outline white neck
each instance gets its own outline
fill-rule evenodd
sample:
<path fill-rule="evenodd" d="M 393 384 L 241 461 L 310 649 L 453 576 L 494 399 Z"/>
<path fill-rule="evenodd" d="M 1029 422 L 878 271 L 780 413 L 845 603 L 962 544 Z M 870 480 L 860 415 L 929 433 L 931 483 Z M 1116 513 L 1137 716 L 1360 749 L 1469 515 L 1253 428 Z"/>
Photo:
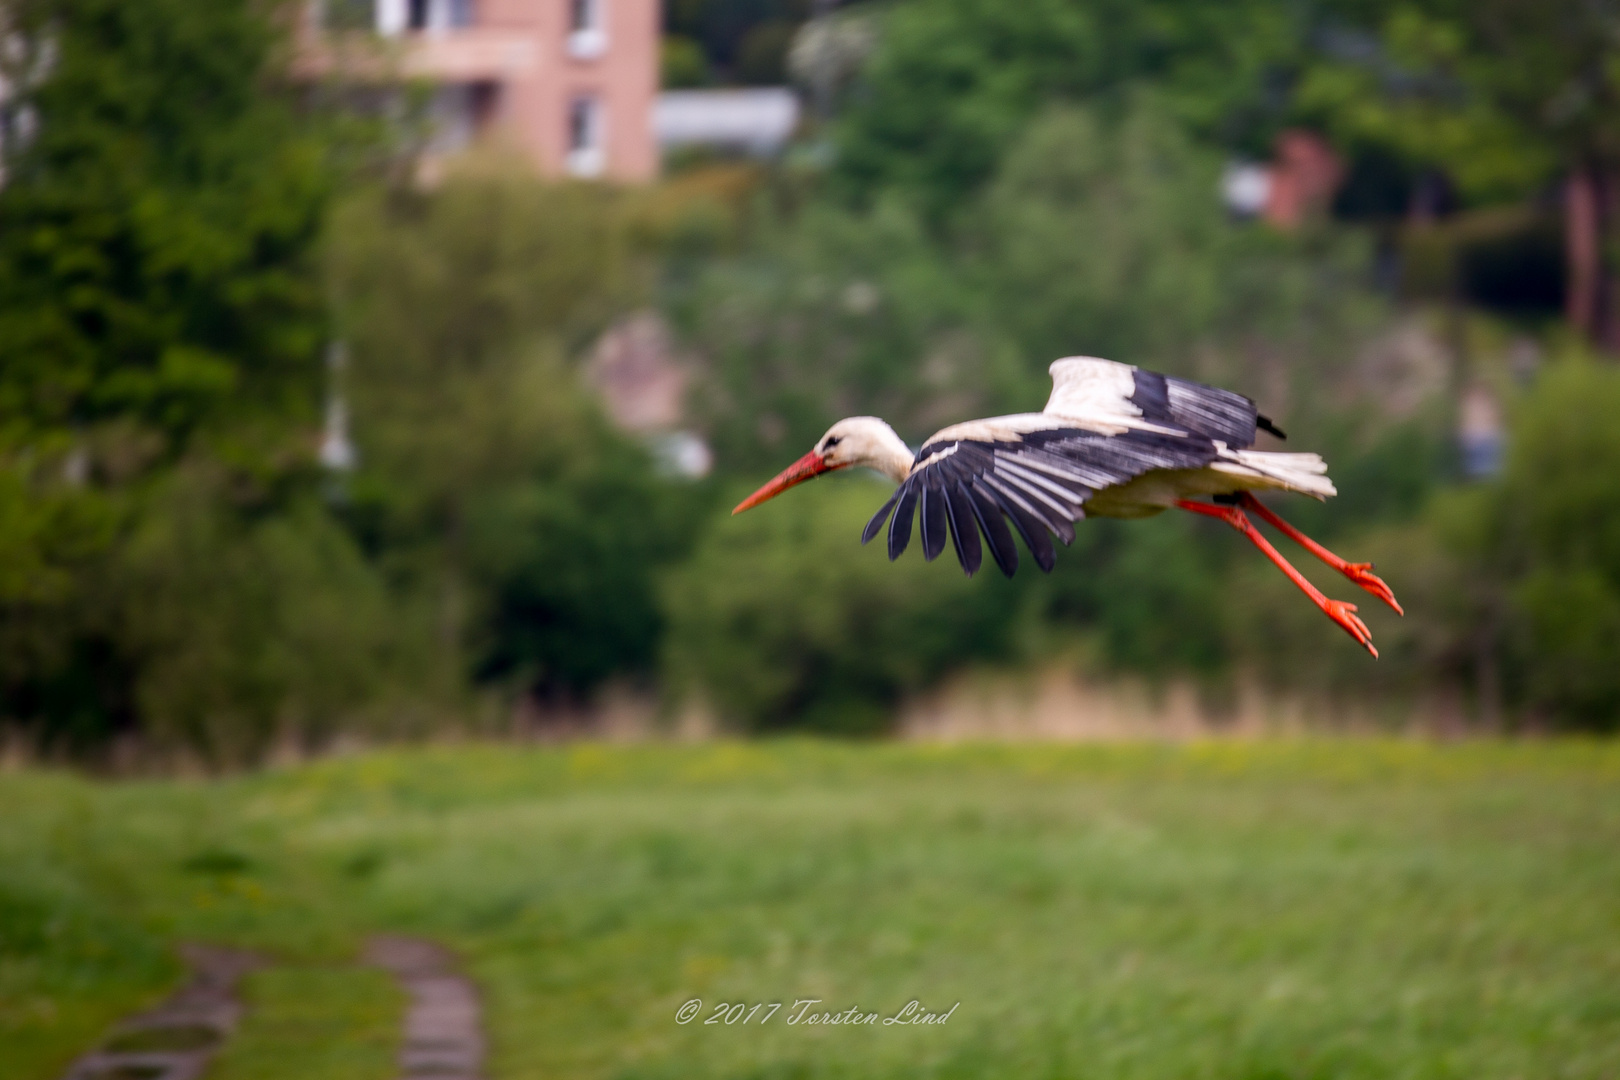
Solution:
<path fill-rule="evenodd" d="M 916 456 L 907 448 L 902 445 L 898 450 L 886 456 L 883 461 L 872 466 L 877 471 L 898 483 L 902 482 L 908 478 Z"/>
<path fill-rule="evenodd" d="M 863 463 L 898 483 L 903 481 L 908 477 L 915 459 L 914 453 L 888 425 L 884 424 L 879 431 L 874 432 L 873 444 L 868 451 L 868 460 Z"/>

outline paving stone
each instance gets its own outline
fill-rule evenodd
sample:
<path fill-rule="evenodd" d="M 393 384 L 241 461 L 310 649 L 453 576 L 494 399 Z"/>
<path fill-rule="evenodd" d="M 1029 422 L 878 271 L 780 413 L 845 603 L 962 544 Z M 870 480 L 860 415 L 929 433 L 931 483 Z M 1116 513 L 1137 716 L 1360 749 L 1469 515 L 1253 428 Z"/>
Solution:
<path fill-rule="evenodd" d="M 262 965 L 262 959 L 245 951 L 187 944 L 179 950 L 191 973 L 189 981 L 156 1008 L 123 1020 L 105 1039 L 101 1047 L 72 1063 L 63 1080 L 200 1080 L 215 1052 L 236 1028 L 243 1009 L 234 992 L 242 976 Z"/>
<path fill-rule="evenodd" d="M 472 983 L 456 971 L 455 955 L 435 943 L 409 937 L 381 936 L 370 941 L 366 953 L 367 961 L 392 973 L 410 1000 L 403 1019 L 403 1038 L 399 1061 L 401 1080 L 482 1080 L 485 1049 L 478 995 Z"/>

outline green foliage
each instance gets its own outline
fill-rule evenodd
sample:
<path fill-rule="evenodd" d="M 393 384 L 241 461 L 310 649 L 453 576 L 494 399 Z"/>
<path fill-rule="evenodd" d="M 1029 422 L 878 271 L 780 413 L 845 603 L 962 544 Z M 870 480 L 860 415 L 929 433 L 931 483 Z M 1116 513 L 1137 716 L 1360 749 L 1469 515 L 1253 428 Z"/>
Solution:
<path fill-rule="evenodd" d="M 8 7 L 6 182 L 0 200 L 0 539 L 9 573 L 0 576 L 0 717 L 26 722 L 43 742 L 88 747 L 132 726 L 186 726 L 181 697 L 256 714 L 262 722 L 242 739 L 255 744 L 302 675 L 266 676 L 250 694 L 241 670 L 264 667 L 262 652 L 223 659 L 224 642 L 198 636 L 254 619 L 252 611 L 224 615 L 269 553 L 255 542 L 264 515 L 292 514 L 276 551 L 345 542 L 315 513 L 295 509 L 310 480 L 308 430 L 318 397 L 318 352 L 326 317 L 312 258 L 333 177 L 324 128 L 275 84 L 281 35 L 275 6 L 234 0 L 202 5 L 176 0 L 130 5 L 97 0 L 23 0 Z M 265 584 L 287 608 L 343 604 L 352 595 L 321 568 L 290 576 L 274 558 Z M 138 599 L 140 571 L 182 555 L 152 530 L 180 532 L 205 519 L 212 523 L 186 554 L 204 561 L 170 568 L 192 586 Z M 200 475 L 211 477 L 190 518 L 160 524 L 172 494 Z M 334 672 L 355 654 L 293 636 L 285 646 Z M 216 595 L 200 582 L 213 566 L 238 589 Z M 326 689 L 300 689 L 318 712 L 328 704 Z M 289 625 L 272 619 L 248 637 L 285 633 Z M 210 652 L 224 667 L 197 666 Z M 173 625 L 148 637 L 154 619 Z M 171 661 L 186 672 L 158 673 Z M 168 679 L 173 692 L 149 692 Z"/>
<path fill-rule="evenodd" d="M 1431 402 L 1425 413 L 1393 422 L 1363 409 L 1335 409 L 1331 401 L 1303 411 L 1300 422 L 1290 418 L 1290 444 L 1309 446 L 1326 459 L 1339 494 L 1324 502 L 1288 499 L 1286 517 L 1307 534 L 1322 540 L 1365 532 L 1371 528 L 1418 519 L 1445 481 L 1456 474 L 1454 443 L 1442 402 Z"/>
<path fill-rule="evenodd" d="M 1586 724 L 1611 727 L 1620 722 L 1620 672 L 1613 658 L 1620 654 L 1620 435 L 1613 422 L 1620 409 L 1620 371 L 1572 359 L 1547 372 L 1522 405 L 1515 422 L 1495 528 L 1501 546 L 1500 564 L 1516 572 L 1512 599 L 1523 622 L 1522 638 L 1528 664 L 1526 693 L 1533 704 Z"/>
<path fill-rule="evenodd" d="M 1611 420 L 1620 405 L 1620 372 L 1576 358 L 1563 360 L 1542 375 L 1515 408 L 1504 475 L 1490 484 L 1432 494 L 1412 521 L 1388 517 L 1381 528 L 1334 543 L 1346 558 L 1375 561 L 1407 609 L 1405 619 L 1396 619 L 1369 601 L 1361 607 L 1384 657 L 1372 671 L 1336 645 L 1339 631 L 1320 619 L 1286 582 L 1258 561 L 1245 568 L 1233 582 L 1237 655 L 1277 683 L 1346 695 L 1402 697 L 1445 688 L 1468 695 L 1476 711 L 1489 716 L 1506 706 L 1516 714 L 1563 726 L 1612 729 L 1620 718 L 1620 685 L 1612 659 L 1620 647 L 1620 491 L 1620 447 Z M 1307 562 L 1300 564 L 1327 593 L 1362 601 L 1336 577 Z"/>
<path fill-rule="evenodd" d="M 0 470 L 0 604 L 13 608 L 59 600 L 73 591 L 76 572 L 107 545 L 118 516 L 112 505 L 92 494 L 63 485 L 51 485 L 41 493 L 23 469 Z"/>
<path fill-rule="evenodd" d="M 1014 5 L 990 0 L 921 0 L 894 8 L 884 19 L 879 47 L 867 68 L 865 89 L 840 126 L 838 171 L 845 185 L 862 199 L 884 190 L 900 190 L 924 209 L 931 221 L 962 219 L 967 198 L 991 177 L 1032 116 L 1053 100 L 1116 102 L 1134 85 L 1151 80 L 1165 88 L 1177 116 L 1201 132 L 1241 139 L 1265 134 L 1278 117 L 1266 104 L 1267 77 L 1297 54 L 1305 24 L 1287 6 L 1259 0 L 1212 5 L 1176 0 L 1032 0 Z"/>
<path fill-rule="evenodd" d="M 1141 92 L 1122 111 L 1060 106 L 1040 115 L 1011 147 L 997 174 L 948 238 L 932 236 L 907 201 L 892 192 L 864 213 L 813 203 L 791 218 L 764 217 L 757 240 L 739 257 L 714 261 L 674 303 L 677 319 L 709 360 L 712 384 L 699 400 L 723 468 L 809 443 L 842 414 L 881 414 L 913 441 L 962 416 L 1034 409 L 1049 391 L 1047 364 L 1059 355 L 1102 355 L 1226 383 L 1256 394 L 1260 385 L 1292 387 L 1302 405 L 1289 421 L 1315 413 L 1316 391 L 1343 371 L 1351 342 L 1380 320 L 1384 309 L 1364 286 L 1365 248 L 1338 238 L 1293 241 L 1228 222 L 1214 197 L 1219 160 L 1193 142 L 1160 97 Z M 1293 355 L 1281 363 L 1266 354 L 1285 348 Z"/>
<path fill-rule="evenodd" d="M 687 553 L 702 495 L 654 475 L 645 451 L 610 431 L 592 413 L 571 429 L 584 437 L 568 445 L 553 444 L 549 461 L 539 461 L 527 476 L 469 493 L 466 538 L 468 577 L 483 594 L 479 623 L 474 631 L 479 675 L 546 691 L 587 692 L 612 675 L 646 675 L 654 665 L 664 627 L 655 599 L 659 572 Z M 552 383 L 569 378 L 569 372 L 550 369 Z M 584 413 L 590 406 L 580 401 L 574 407 Z"/>
<path fill-rule="evenodd" d="M 1306 337 L 1313 331 L 1321 339 L 1332 325 L 1352 326 L 1370 303 L 1357 277 L 1362 254 L 1352 245 L 1324 245 L 1320 251 L 1225 219 L 1216 197 L 1220 160 L 1193 141 L 1159 94 L 1136 93 L 1119 112 L 1063 106 L 1041 114 L 1010 147 L 971 222 L 963 228 L 969 279 L 987 297 L 998 328 L 1018 343 L 1043 382 L 1047 360 L 1068 354 L 1100 355 L 1185 374 L 1201 374 L 1192 354 L 1258 337 L 1312 350 L 1318 370 L 1332 353 Z"/>
<path fill-rule="evenodd" d="M 721 468 L 756 469 L 759 461 L 807 446 L 840 416 L 863 413 L 882 415 L 905 436 L 919 440 L 954 418 L 1018 401 L 1027 385 L 1005 350 L 996 350 L 972 331 L 977 299 L 949 263 L 949 255 L 927 240 L 914 215 L 897 202 L 887 202 L 866 215 L 817 204 L 795 218 L 766 221 L 763 235 L 738 258 L 717 260 L 700 270 L 691 291 L 676 297 L 675 318 L 709 360 L 708 387 L 692 400 L 710 432 Z"/>
<path fill-rule="evenodd" d="M 1316 64 L 1306 73 L 1298 92 L 1301 111 L 1323 118 L 1344 136 L 1368 139 L 1398 149 L 1413 160 L 1445 166 L 1471 198 L 1518 198 L 1538 190 L 1561 170 L 1598 165 L 1612 168 L 1620 149 L 1620 129 L 1614 119 L 1620 95 L 1620 77 L 1612 35 L 1612 14 L 1579 0 L 1402 0 L 1375 4 L 1358 14 L 1378 37 L 1382 52 L 1375 62 Z"/>
<path fill-rule="evenodd" d="M 44 76 L 10 106 L 31 116 L 32 136 L 8 142 L 7 181 L 0 197 L 0 406 L 8 445 L 125 416 L 161 432 L 176 452 L 200 426 L 230 443 L 241 444 L 222 427 L 279 423 L 288 415 L 310 415 L 322 321 L 320 295 L 307 271 L 329 181 L 320 142 L 281 96 L 266 91 L 276 40 L 271 14 L 247 0 L 202 4 L 173 0 L 132 5 L 110 0 L 24 0 L 10 9 Z"/>
<path fill-rule="evenodd" d="M 721 75 L 728 82 L 771 84 L 783 82 L 782 60 L 788 43 L 797 26 L 811 14 L 812 0 L 673 0 L 662 7 L 665 34 L 685 43 L 682 52 L 695 52 L 699 68 Z"/>
<path fill-rule="evenodd" d="M 352 358 L 346 381 L 362 465 L 349 487 L 350 519 L 374 555 L 406 592 L 437 610 L 438 634 L 470 672 L 520 689 L 579 694 L 617 673 L 645 671 L 655 660 L 660 627 L 652 583 L 661 566 L 684 552 L 698 492 L 660 479 L 646 451 L 610 429 L 559 354 L 600 326 L 633 286 L 623 210 L 611 194 L 589 186 L 543 184 L 514 169 L 485 164 L 453 177 L 432 194 L 371 193 L 358 196 L 336 216 L 329 268 Z"/>
<path fill-rule="evenodd" d="M 243 515 L 230 507 L 217 476 L 193 466 L 175 473 L 143 508 L 120 554 L 110 586 L 118 595 L 117 639 L 133 668 L 133 702 L 144 736 L 155 745 L 184 748 L 218 764 L 237 765 L 258 761 L 276 741 L 319 746 L 343 730 L 397 731 L 413 711 L 400 700 L 414 694 L 421 703 L 444 693 L 447 674 L 432 648 L 431 622 L 394 601 L 342 525 L 313 500 L 295 500 L 266 515 Z"/>
<path fill-rule="evenodd" d="M 751 732 L 796 727 L 842 734 L 871 734 L 885 729 L 901 693 L 921 688 L 952 665 L 972 658 L 1006 656 L 1012 647 L 1012 618 L 1022 589 L 990 570 L 969 582 L 948 555 L 930 566 L 915 548 L 891 565 L 880 541 L 861 549 L 860 531 L 888 493 L 861 478 L 833 478 L 811 484 L 737 518 L 716 520 L 689 562 L 671 576 L 665 595 L 670 625 L 666 669 L 679 690 L 700 690 L 726 719 Z"/>
<path fill-rule="evenodd" d="M 699 45 L 691 39 L 675 35 L 664 36 L 661 45 L 661 85 L 667 89 L 683 89 L 701 87 L 707 83 L 709 75 L 705 58 Z"/>
<path fill-rule="evenodd" d="M 1075 543 L 1061 554 L 1050 580 L 1036 586 L 1047 618 L 1054 626 L 1096 635 L 1102 659 L 1109 668 L 1161 677 L 1172 674 L 1218 675 L 1225 669 L 1231 654 L 1223 606 L 1227 586 L 1220 556 L 1227 550 L 1224 536 L 1184 515 L 1169 514 L 1146 520 L 1126 522 L 1090 520 L 1077 530 Z"/>

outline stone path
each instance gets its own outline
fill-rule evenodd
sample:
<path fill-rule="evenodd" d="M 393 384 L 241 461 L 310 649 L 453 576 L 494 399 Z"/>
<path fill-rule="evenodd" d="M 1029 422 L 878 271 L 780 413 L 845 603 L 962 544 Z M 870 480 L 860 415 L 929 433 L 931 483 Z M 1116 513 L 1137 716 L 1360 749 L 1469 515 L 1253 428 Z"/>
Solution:
<path fill-rule="evenodd" d="M 403 1043 L 399 1060 L 401 1080 L 483 1080 L 485 1044 L 481 1028 L 479 999 L 472 983 L 457 972 L 453 955 L 441 946 L 421 939 L 381 935 L 370 942 L 365 957 L 370 963 L 392 973 L 408 995 L 409 1003 L 404 1020 Z"/>
<path fill-rule="evenodd" d="M 215 1051 L 241 1020 L 242 1007 L 234 992 L 242 976 L 263 964 L 255 954 L 235 950 L 188 944 L 180 951 L 191 972 L 191 980 L 157 1008 L 123 1021 L 98 1049 L 74 1062 L 63 1080 L 200 1080 Z"/>

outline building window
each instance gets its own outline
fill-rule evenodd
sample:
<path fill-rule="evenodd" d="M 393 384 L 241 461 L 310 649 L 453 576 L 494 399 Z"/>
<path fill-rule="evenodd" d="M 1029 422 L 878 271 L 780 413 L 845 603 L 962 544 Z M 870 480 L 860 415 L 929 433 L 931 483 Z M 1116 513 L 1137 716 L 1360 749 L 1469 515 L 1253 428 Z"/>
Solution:
<path fill-rule="evenodd" d="M 437 31 L 474 25 L 476 21 L 475 0 L 335 0 L 342 3 L 364 3 L 375 6 L 377 31 L 386 36 L 406 31 L 417 32 Z"/>
<path fill-rule="evenodd" d="M 330 31 L 373 30 L 382 36 L 394 36 L 406 31 L 421 31 L 468 27 L 476 24 L 476 0 L 316 0 L 321 24 Z"/>
<path fill-rule="evenodd" d="M 606 21 L 603 6 L 606 0 L 569 0 L 569 32 L 567 47 L 569 55 L 576 59 L 588 60 L 600 57 L 607 49 Z"/>
<path fill-rule="evenodd" d="M 600 100 L 593 96 L 580 96 L 571 100 L 568 117 L 568 151 L 566 169 L 570 175 L 581 178 L 592 178 L 601 175 L 605 164 L 603 111 Z"/>

